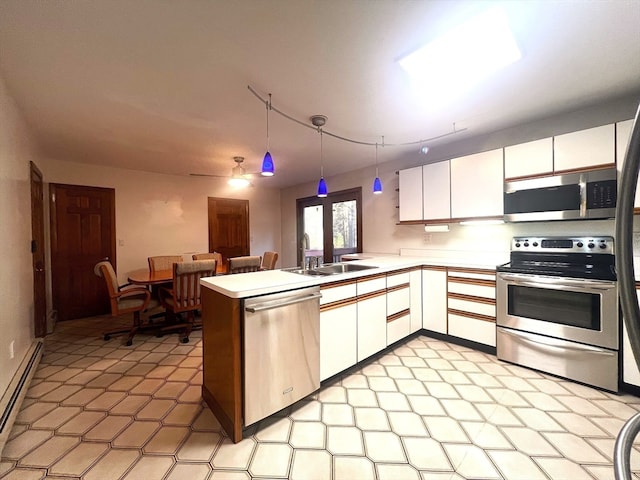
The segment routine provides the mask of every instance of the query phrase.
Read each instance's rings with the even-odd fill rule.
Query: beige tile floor
[[[325,479],[533,479],[613,479],[612,455],[615,438],[625,420],[640,409],[640,397],[611,394],[498,361],[494,356],[422,336],[409,341],[323,387],[318,393],[246,430],[243,442],[232,444],[201,399],[202,365],[201,331],[193,332],[190,344],[181,344],[176,334],[159,338],[149,335],[137,335],[131,348],[121,345],[121,337],[104,342],[99,332],[110,319],[96,318],[61,323],[45,341],[45,352],[0,459],[0,478],[13,479],[127,479],[204,480],[266,478]],[[631,459],[635,476],[640,479],[640,456],[635,448]]]

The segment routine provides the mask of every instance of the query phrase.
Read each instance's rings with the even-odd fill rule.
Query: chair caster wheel
[[[110,340],[111,338],[111,336],[109,335],[104,335],[103,339],[106,341]]]
[[[132,344],[132,340],[128,340],[125,344],[127,346],[131,346]]]
[[[189,337],[185,337],[180,341],[183,343],[188,343],[189,341]]]

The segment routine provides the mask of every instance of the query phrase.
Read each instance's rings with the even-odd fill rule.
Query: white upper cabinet
[[[423,220],[423,204],[422,189],[423,191],[422,181],[423,177],[422,172],[422,166],[399,171],[399,221]]]
[[[586,169],[603,165],[613,165],[615,161],[614,124],[602,126],[565,134],[554,137],[554,171],[559,172],[577,169]]]
[[[504,175],[506,179],[553,173],[553,139],[551,137],[511,146],[505,147],[504,152]]]
[[[489,151],[457,158],[450,160],[451,176],[451,218],[471,218],[476,217],[503,216],[503,148]]]
[[[427,220],[434,219],[447,219],[451,217],[450,191],[450,161],[445,161],[424,165],[422,173],[423,177],[422,181],[423,189],[423,218]]]

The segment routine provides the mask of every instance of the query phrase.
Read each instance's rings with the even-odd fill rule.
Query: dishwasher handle
[[[292,305],[316,299],[318,299],[323,295],[320,293],[315,293],[308,296],[290,299],[291,300],[285,300],[278,302],[272,302],[274,303],[267,302],[244,308],[248,313],[254,313],[268,310],[281,307],[286,306]]]

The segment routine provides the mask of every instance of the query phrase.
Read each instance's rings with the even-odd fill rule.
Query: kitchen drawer
[[[357,291],[355,281],[350,283],[340,284],[331,285],[333,284],[322,286],[320,291],[322,296],[320,300],[320,305],[321,305],[351,298],[356,296]]]
[[[389,345],[408,336],[410,333],[410,315],[407,311],[407,314],[401,316],[391,321],[387,321],[387,345]]]
[[[357,280],[357,292],[358,296],[386,289],[386,278],[384,275],[371,279]]]
[[[404,273],[392,274],[388,274],[386,284],[387,288],[388,288],[404,284],[410,282],[410,272],[402,272]]]
[[[452,297],[448,297],[448,308],[451,309],[478,314],[495,318],[496,314],[496,308],[495,303],[487,303],[474,301],[471,299],[464,299]]]
[[[467,295],[495,300],[495,291],[496,293],[495,285],[485,285],[472,283],[452,281],[449,277],[448,286],[448,292],[463,295]]]
[[[460,315],[448,313],[448,333],[450,335],[469,340],[486,345],[496,347],[496,324],[492,322]]]
[[[406,309],[410,309],[410,289],[408,285],[407,287],[396,290],[389,291],[387,294],[387,316],[390,316],[399,312]]]

